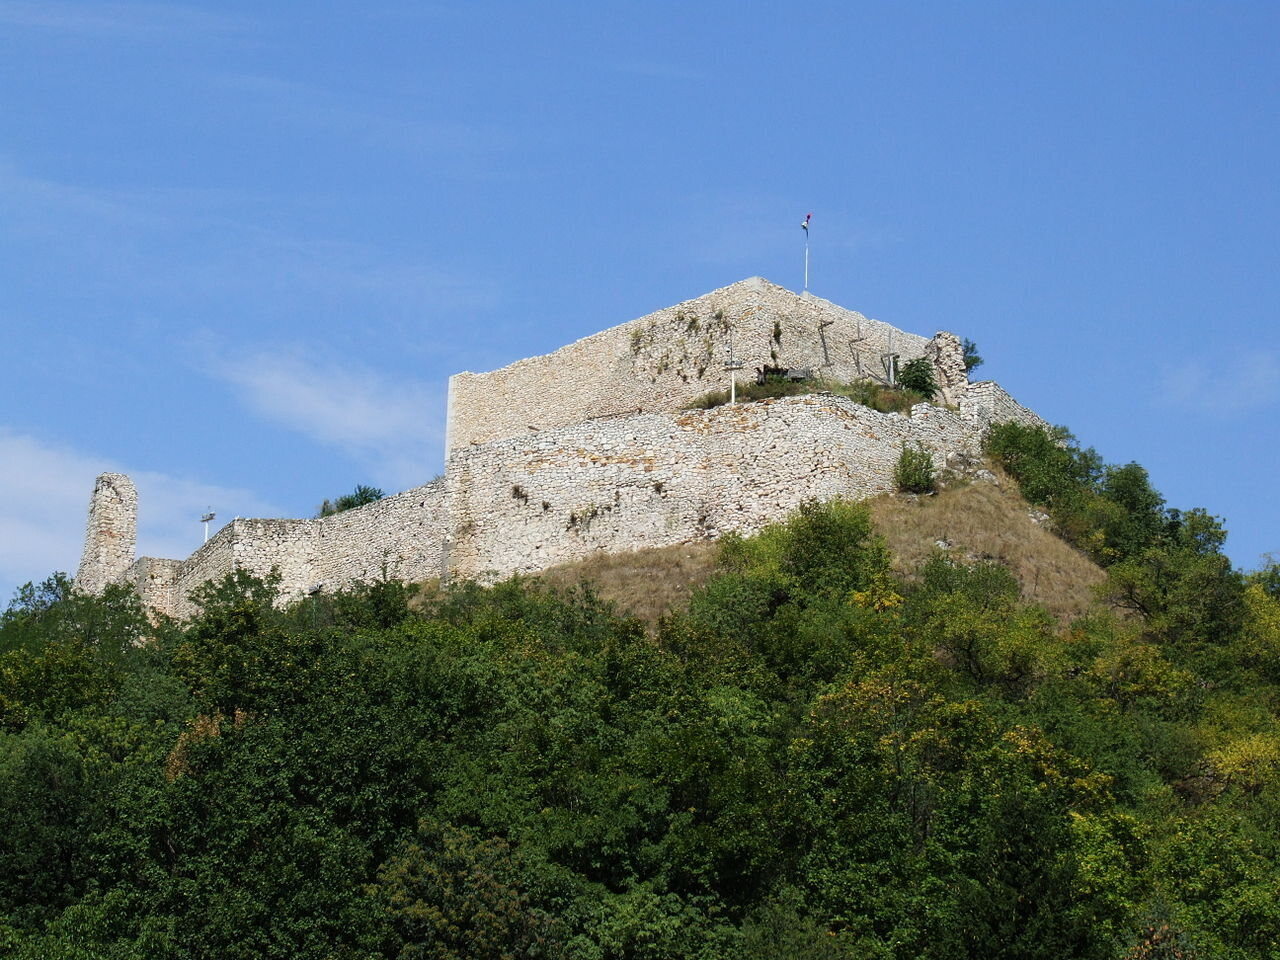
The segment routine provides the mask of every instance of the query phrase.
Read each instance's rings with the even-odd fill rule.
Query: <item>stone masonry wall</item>
[[[604,417],[683,409],[696,396],[729,386],[723,366],[731,333],[735,355],[745,366],[736,374],[740,383],[752,380],[758,367],[775,366],[811,369],[815,375],[845,381],[867,378],[884,379],[883,354],[896,351],[904,361],[924,355],[929,341],[808,294],[798,294],[759,278],[752,278],[592,335],[546,355],[525,359],[489,373],[459,373],[450,379],[446,437],[447,450]]]
[[[717,537],[729,531],[750,534],[783,517],[806,499],[864,498],[891,490],[897,460],[904,443],[928,449],[940,469],[951,455],[978,456],[983,427],[945,408],[921,403],[910,415],[882,414],[841,397],[823,394],[671,414],[648,414],[589,422],[454,452],[447,467],[450,526],[446,563],[450,577],[486,579],[536,571],[600,551],[622,551]]]
[[[189,600],[190,593],[205,581],[219,578],[235,569],[233,544],[236,532],[235,528],[236,520],[226,525],[184,561],[180,561],[173,570],[174,579],[169,589],[171,607],[165,613],[183,619],[190,617],[195,611]],[[160,573],[163,568],[156,567],[156,574]],[[159,584],[152,587],[159,593]]]
[[[959,400],[959,408],[962,416],[986,428],[993,424],[1014,421],[1027,426],[1034,426],[1047,429],[1051,426],[1032,411],[1018,403],[997,382],[988,380],[970,384]]]
[[[389,497],[364,507],[342,512],[316,522],[313,541],[315,553],[314,574],[327,586],[380,579],[385,576],[410,581],[420,581],[440,576],[445,528],[445,480],[441,477],[429,483]]]
[[[982,437],[993,422],[1048,425],[992,381],[968,384],[961,340],[944,332],[929,340],[755,277],[487,374],[463,373],[451,378],[444,477],[372,504],[321,519],[235,519],[185,560],[135,559],[136,493],[127,476],[101,475],[93,495],[78,587],[97,594],[111,581],[132,584],[148,607],[183,619],[196,613],[189,596],[200,584],[240,569],[262,576],[279,569],[286,601],[318,588],[330,591],[386,576],[415,582],[442,576],[485,579],[538,571],[600,551],[616,552],[757,531],[810,499],[862,499],[894,489],[893,472],[904,444],[930,452],[937,468],[980,455]],[[843,381],[884,378],[883,356],[929,357],[937,374],[943,405],[919,404],[908,415],[882,413],[827,393],[690,411],[682,409],[696,396],[727,386],[723,366],[730,335],[746,382],[762,367],[805,368],[815,377]]]
[[[93,594],[101,593],[105,586],[121,577],[133,561],[136,547],[137,492],[129,476],[117,473],[104,473],[97,477],[89,508],[84,549],[74,583],[83,592]]]
[[[443,505],[444,481],[440,479],[371,504],[319,519],[234,519],[184,561],[139,558],[121,579],[135,586],[145,603],[154,609],[184,619],[196,613],[189,596],[200,584],[239,569],[264,577],[274,568],[280,571],[282,596],[292,600],[317,586],[332,590],[387,576],[415,582],[440,576],[445,525]]]
[[[151,610],[169,615],[174,613],[176,601],[174,594],[182,561],[144,557],[136,559],[120,580],[133,587],[145,607]]]

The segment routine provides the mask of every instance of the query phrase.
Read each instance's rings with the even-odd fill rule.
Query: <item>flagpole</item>
[[[809,283],[809,226],[812,215],[810,212],[801,223],[805,238],[804,245],[804,279],[803,292],[807,294]]]

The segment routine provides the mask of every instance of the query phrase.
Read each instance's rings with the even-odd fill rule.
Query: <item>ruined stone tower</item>
[[[89,509],[84,552],[75,580],[76,587],[84,593],[99,594],[109,584],[119,579],[134,561],[136,545],[137,494],[133,482],[125,474],[105,473],[98,476]]]

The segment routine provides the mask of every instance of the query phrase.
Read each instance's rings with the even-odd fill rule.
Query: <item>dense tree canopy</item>
[[[1244,579],[1221,556],[1221,527],[1201,511],[1169,512],[1139,467],[1107,468],[1076,449],[1031,438],[1010,461],[1061,517],[1092,516],[1076,529],[1110,562],[1112,608],[1065,629],[1020,599],[1018,585],[1001,566],[934,558],[911,583],[899,581],[863,507],[813,504],[754,539],[727,538],[719,575],[652,635],[581,590],[557,594],[528,581],[458,586],[427,598],[391,580],[278,608],[274,584],[236,573],[201,590],[201,614],[187,624],[150,623],[126,591],[82,598],[61,577],[23,591],[0,620],[0,954],[26,958],[571,958],[575,959],[1280,957],[1280,729],[1280,605],[1271,568]]]

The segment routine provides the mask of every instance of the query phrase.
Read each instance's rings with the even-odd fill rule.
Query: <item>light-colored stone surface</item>
[[[810,499],[866,498],[892,489],[894,467],[905,444],[929,451],[937,469],[978,463],[983,435],[993,422],[1044,423],[992,381],[968,385],[959,338],[945,332],[928,340],[754,278],[489,374],[460,374],[451,380],[446,474],[432,483],[323,519],[235,519],[185,560],[133,559],[136,497],[126,476],[104,473],[95,489],[78,588],[97,593],[110,581],[131,583],[150,608],[185,619],[195,613],[190,594],[202,583],[235,570],[281,574],[284,600],[390,576],[414,582],[439,576],[484,579],[531,572],[601,551],[623,551],[755,532]],[[680,409],[694,397],[723,385],[723,346],[731,326],[745,379],[759,366],[807,367],[831,379],[883,378],[882,355],[931,358],[946,405],[918,404],[909,415],[883,414],[829,393],[693,411]]]
[[[525,359],[488,373],[461,372],[450,379],[446,437],[449,450],[603,417],[680,410],[697,396],[729,386],[724,367],[729,339],[744,368],[736,373],[740,382],[753,380],[757,369],[770,366],[809,369],[816,376],[842,381],[885,378],[883,355],[897,352],[902,362],[924,355],[929,340],[808,294],[797,294],[757,276],[600,332],[545,355]]]
[[[969,384],[967,372],[964,363],[964,350],[962,340],[951,332],[938,332],[926,347],[926,355],[933,364],[938,392],[938,399],[943,403],[949,405],[957,405],[966,392]]]
[[[957,403],[961,413],[968,420],[988,426],[992,424],[1013,421],[1029,426],[1048,428],[1049,424],[1033,412],[1017,402],[995,381],[983,381],[970,384]]]
[[[445,524],[443,506],[444,478],[367,505],[320,519],[233,519],[184,561],[139,558],[117,579],[134,585],[149,608],[184,619],[197,612],[189,597],[198,585],[239,569],[264,577],[274,569],[280,572],[283,598],[294,599],[317,587],[333,590],[386,577],[418,581],[440,576]],[[89,589],[76,582],[86,592],[101,592],[101,588]]]
[[[117,473],[104,473],[97,478],[89,509],[84,550],[75,581],[78,587],[86,593],[101,593],[106,585],[120,579],[133,561],[136,547],[137,492],[129,476]]]
[[[615,552],[718,537],[726,532],[753,533],[810,499],[865,498],[893,489],[895,464],[905,443],[930,451],[939,470],[951,455],[979,456],[983,428],[951,411],[927,404],[918,405],[909,416],[881,413],[834,395],[813,395],[673,414],[659,413],[574,425],[455,452],[448,469],[450,520],[447,565],[450,576],[483,579],[533,572],[600,551]]]

